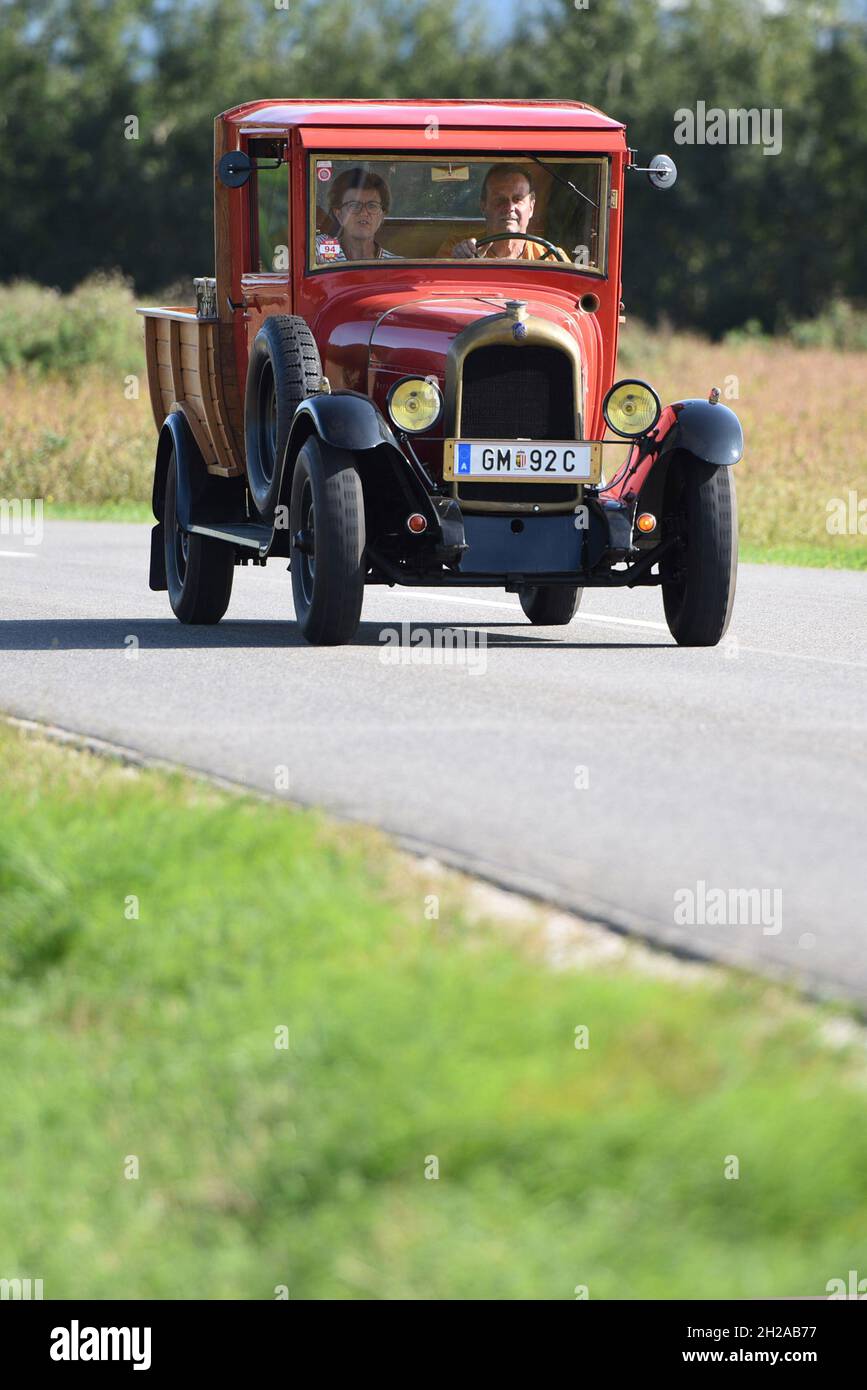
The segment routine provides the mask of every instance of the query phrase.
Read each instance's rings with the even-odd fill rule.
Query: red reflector
[[[408,516],[406,525],[412,534],[422,534],[427,528],[427,519],[423,514],[417,513],[413,513]]]

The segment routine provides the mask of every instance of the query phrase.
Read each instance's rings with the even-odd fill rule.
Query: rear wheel
[[[712,646],[718,643],[729,625],[736,587],[738,540],[736,496],[732,469],[719,467],[689,457],[673,461],[666,488],[666,516],[678,529],[682,543],[661,561],[664,611],[669,628],[679,645]]]
[[[234,547],[228,543],[183,531],[177,521],[177,461],[173,450],[168,466],[163,517],[166,581],[171,607],[177,618],[184,624],[213,624],[219,622],[225,613],[230,600],[234,570]]]
[[[362,485],[351,453],[333,448],[312,435],[303,446],[295,463],[290,503],[291,571],[296,618],[305,638],[313,644],[334,645],[349,642],[357,631],[361,613],[365,575],[365,523]]]
[[[259,514],[270,519],[277,505],[281,480],[280,469],[296,406],[315,391],[321,379],[321,364],[315,340],[306,322],[297,316],[275,315],[265,320],[251,347],[245,395],[245,441],[249,490]]]
[[[545,626],[566,625],[572,620],[580,604],[583,593],[583,589],[560,585],[542,585],[538,586],[525,586],[518,592],[522,609],[532,624]]]

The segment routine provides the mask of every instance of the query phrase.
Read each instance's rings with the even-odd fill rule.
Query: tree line
[[[867,22],[850,0],[690,0],[662,5],[655,0],[549,0],[516,6],[510,27],[489,25],[493,12],[456,0],[217,0],[42,0],[0,0],[0,281],[26,278],[68,289],[95,270],[121,268],[143,295],[212,269],[211,157],[213,116],[240,101],[275,96],[583,99],[624,121],[643,164],[658,150],[673,154],[680,172],[676,187],[662,194],[634,175],[627,191],[624,298],[631,315],[717,334],[754,319],[770,332],[818,314],[831,299],[867,304],[863,229],[867,215]]]

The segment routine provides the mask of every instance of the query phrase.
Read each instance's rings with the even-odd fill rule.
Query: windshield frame
[[[552,177],[530,157],[535,153],[525,147],[513,153],[504,150],[480,151],[445,150],[421,154],[398,150],[305,150],[308,162],[306,183],[307,199],[305,273],[309,275],[371,267],[399,267],[452,268],[466,274],[466,268],[492,267],[501,270],[557,271],[602,280],[608,280],[612,169],[612,155],[609,151],[589,154],[544,151],[538,154],[545,165],[593,164],[602,166],[601,188],[598,211],[598,230],[602,254],[599,266],[579,265],[554,258],[532,261],[502,257],[480,258],[416,258],[400,256],[351,260],[336,260],[320,263],[316,261],[316,163],[323,160],[350,161],[373,164],[387,161],[437,163],[440,155],[443,162],[481,163],[526,163]]]

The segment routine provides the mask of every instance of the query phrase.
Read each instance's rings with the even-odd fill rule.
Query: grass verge
[[[862,1124],[867,1064],[861,1030],[774,987],[714,969],[640,966],[637,948],[582,954],[554,969],[543,914],[522,910],[507,921],[480,915],[457,875],[433,879],[375,834],[158,773],[136,771],[0,728],[3,792],[0,814],[0,1012],[4,1073],[0,1126],[0,1276],[44,1278],[46,1298],[272,1298],[282,1284],[293,1298],[573,1298],[579,1285],[593,1298],[763,1297],[824,1292],[826,1281],[859,1266],[867,1236],[867,1132]],[[589,1029],[589,1047],[576,1048],[577,1027]],[[740,1178],[723,1176],[736,1156]]]

